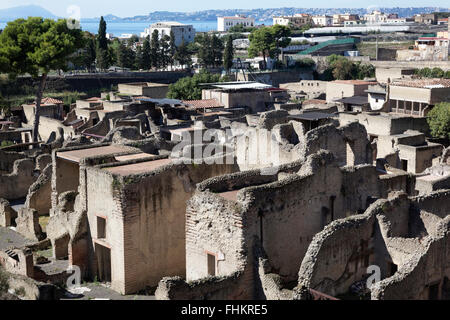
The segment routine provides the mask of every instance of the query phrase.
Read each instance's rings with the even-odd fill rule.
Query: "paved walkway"
[[[155,300],[155,296],[137,295],[122,295],[119,293],[110,289],[107,284],[99,283],[82,283],[81,287],[73,289],[69,289],[65,297],[61,298],[61,300]]]

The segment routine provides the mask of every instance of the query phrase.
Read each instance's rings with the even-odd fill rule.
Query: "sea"
[[[142,32],[152,24],[159,21],[135,22],[113,22],[109,21],[111,22],[107,22],[107,33],[111,33],[114,36],[119,37],[126,34],[134,34],[139,36],[141,32]],[[202,32],[213,31],[217,30],[217,20],[212,21],[180,21],[181,23],[193,25],[197,32]],[[95,34],[98,32],[99,24],[98,22],[81,22],[81,26],[82,30],[91,32],[91,33]],[[272,21],[258,21],[257,24],[272,25]],[[0,29],[2,29],[6,26],[6,22],[0,22]]]

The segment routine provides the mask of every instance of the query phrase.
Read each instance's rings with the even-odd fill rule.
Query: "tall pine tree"
[[[150,36],[147,36],[144,41],[142,51],[142,68],[146,70],[150,69],[152,65],[151,54]]]
[[[160,51],[160,47],[159,34],[158,30],[154,30],[151,37],[151,48],[150,52],[151,60],[151,64],[153,68],[158,69],[160,65],[160,55],[159,57]]]
[[[136,70],[139,70],[144,69],[143,57],[142,50],[141,46],[137,46],[135,56],[134,66]]]
[[[169,53],[170,55],[169,62],[171,66],[171,68],[173,68],[173,64],[176,51],[175,36],[173,31],[171,30],[170,34],[169,51],[170,49]]]
[[[176,51],[174,55],[174,60],[178,61],[178,62],[182,67],[186,65],[188,65],[188,67],[190,67],[191,61],[191,54],[188,49],[188,48],[183,39],[182,43],[176,49]]]
[[[227,73],[229,73],[231,68],[232,68],[233,64],[234,49],[233,46],[233,40],[231,36],[228,36],[225,47],[224,55],[223,60],[223,65]]]
[[[97,64],[99,68],[103,70],[108,68],[110,64],[110,58],[108,48],[108,40],[106,37],[106,31],[107,27],[106,22],[102,16],[100,20],[98,33],[97,38]]]

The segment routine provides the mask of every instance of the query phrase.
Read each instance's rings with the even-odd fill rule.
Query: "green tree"
[[[431,135],[436,138],[445,138],[450,139],[450,102],[443,102],[434,106],[434,107],[427,115],[427,121],[429,125],[431,131]]]
[[[91,71],[92,67],[95,63],[96,59],[96,47],[95,38],[89,34],[90,35],[85,35],[86,43],[84,50],[83,59],[83,64],[85,68],[89,71]]]
[[[355,69],[354,64],[350,61],[346,59],[340,59],[333,64],[333,73],[332,71],[333,77],[337,80],[349,80],[354,79]]]
[[[119,45],[117,49],[117,65],[123,68],[133,68],[133,67],[135,60],[135,54],[133,50],[125,45],[124,43],[119,43]]]
[[[151,58],[151,53],[150,36],[147,36],[144,41],[142,51],[142,68],[146,70],[150,69],[152,65]]]
[[[231,68],[232,68],[233,64],[234,49],[233,46],[233,40],[231,36],[228,36],[227,39],[225,47],[224,56],[224,60],[223,65],[228,74],[229,73]]]
[[[172,68],[176,51],[175,36],[172,30],[171,29],[170,36],[169,49],[170,55],[169,62],[171,66]]]
[[[366,64],[361,64],[359,61],[356,65],[357,71],[357,78],[363,80],[361,79],[370,78],[374,78],[375,76],[375,68],[373,65],[365,63]]]
[[[151,59],[151,64],[153,68],[158,69],[160,65],[160,55],[159,57],[160,52],[160,48],[159,33],[157,29],[155,29],[152,34],[151,37],[151,48],[150,53]]]
[[[139,38],[138,36],[133,34],[127,41],[127,45],[128,47],[132,47],[134,43],[135,43],[139,42]]]
[[[52,70],[67,70],[67,65],[68,57],[84,46],[84,39],[81,30],[77,29],[69,29],[67,21],[61,19],[57,21],[49,19],[45,19],[37,17],[31,17],[27,19],[18,19],[8,23],[4,30],[0,35],[0,72],[8,73],[10,77],[14,77],[18,75],[29,74],[35,79],[39,81],[38,89],[36,92],[36,104],[33,128],[33,142],[37,142],[39,135],[40,105],[46,83],[48,73]]]
[[[162,68],[166,68],[170,63],[171,58],[170,45],[170,37],[167,35],[165,35],[161,38],[160,43],[160,56],[161,66]]]
[[[214,33],[210,40],[210,50],[212,54],[211,60],[214,67],[218,67],[222,65],[223,63],[223,58],[224,44],[221,38],[220,38],[215,34]]]
[[[441,69],[437,67],[436,67],[431,70],[431,77],[434,78],[443,78],[445,74],[445,72]]]
[[[190,52],[188,49],[188,47],[183,40],[181,44],[177,48],[174,56],[174,60],[178,61],[178,63],[182,66],[188,65],[190,68],[191,61],[192,61]]]
[[[102,16],[99,23],[99,28],[97,38],[97,64],[99,68],[103,70],[107,69],[110,65],[111,59],[111,54],[108,49],[108,39],[106,38],[106,34],[107,26],[106,22]]]
[[[198,45],[197,58],[198,56],[199,62],[204,68],[206,68],[213,65],[214,61],[211,39],[210,35],[206,33],[207,34],[200,34],[195,37],[195,41]]]
[[[286,48],[291,42],[291,31],[288,27],[280,25],[274,25],[271,29],[271,33],[273,34],[273,38],[275,50],[274,54],[277,58],[281,48]]]
[[[168,98],[186,100],[197,100],[201,99],[202,95],[202,89],[200,84],[205,83],[212,83],[220,81],[220,75],[216,74],[212,74],[203,70],[201,72],[191,77],[186,77],[182,78],[175,83],[169,85]]]
[[[249,37],[250,44],[248,50],[249,56],[252,58],[258,56],[262,54],[264,60],[264,64],[267,65],[266,57],[268,56],[273,57],[274,54],[275,44],[272,32],[270,31],[270,27],[263,27],[252,31]]]
[[[143,59],[142,48],[141,46],[137,46],[135,56],[134,66],[136,70],[144,69],[144,64]]]

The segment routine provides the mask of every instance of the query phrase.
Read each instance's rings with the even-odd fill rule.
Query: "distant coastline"
[[[158,22],[156,21],[136,22],[110,21],[107,24],[107,32],[112,34],[117,37],[123,34],[134,34],[139,36],[141,32],[144,32],[144,29],[149,27],[153,23]],[[217,20],[211,21],[178,21],[186,24],[192,24],[197,32],[204,32],[217,30]],[[99,22],[94,20],[87,22],[82,20],[81,24],[82,30],[95,34],[98,32]],[[272,25],[272,21],[256,22],[259,24]],[[0,29],[2,29],[6,26],[6,22],[0,22]]]

